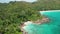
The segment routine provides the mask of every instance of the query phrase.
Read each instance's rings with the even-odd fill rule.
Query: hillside
[[[43,17],[41,17],[39,12],[37,11],[46,10],[60,10],[60,0],[38,0],[38,1],[31,3],[22,1],[18,2],[19,1],[12,2],[12,1],[8,3],[0,3],[0,33],[3,34],[20,34],[21,30],[20,29],[20,25],[21,23],[29,20],[36,21],[37,19],[41,19]]]

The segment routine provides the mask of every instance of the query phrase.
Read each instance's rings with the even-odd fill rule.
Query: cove
[[[37,25],[38,24],[33,24],[33,23],[26,26],[25,26],[24,30],[27,32],[29,33],[27,34],[60,34],[60,10],[51,10],[49,11],[40,11],[41,15],[43,15],[49,18],[51,20],[49,22]]]

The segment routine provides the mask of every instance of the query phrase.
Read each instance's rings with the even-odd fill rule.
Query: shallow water
[[[42,15],[47,16],[50,20],[51,21],[43,24],[38,25],[36,24],[31,24],[27,26],[24,28],[27,33],[28,31],[28,34],[60,34],[60,10],[58,11],[59,10],[54,11],[56,10],[52,11],[46,12],[41,12]]]

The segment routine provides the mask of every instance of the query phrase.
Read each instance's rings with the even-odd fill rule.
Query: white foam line
[[[60,10],[48,10],[46,11],[40,11],[41,15],[42,14],[46,12],[60,12]]]
[[[48,10],[46,11],[39,11],[42,12],[60,12],[60,10]]]

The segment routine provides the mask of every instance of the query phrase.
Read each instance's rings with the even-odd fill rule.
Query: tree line
[[[29,20],[36,21],[37,19],[41,19],[42,17],[39,12],[39,11],[46,10],[59,10],[60,8],[60,0],[38,0],[38,1],[30,3],[31,2],[19,1],[13,1],[15,2],[12,1],[8,3],[0,3],[0,34],[20,34],[21,33],[20,26],[21,23]]]

